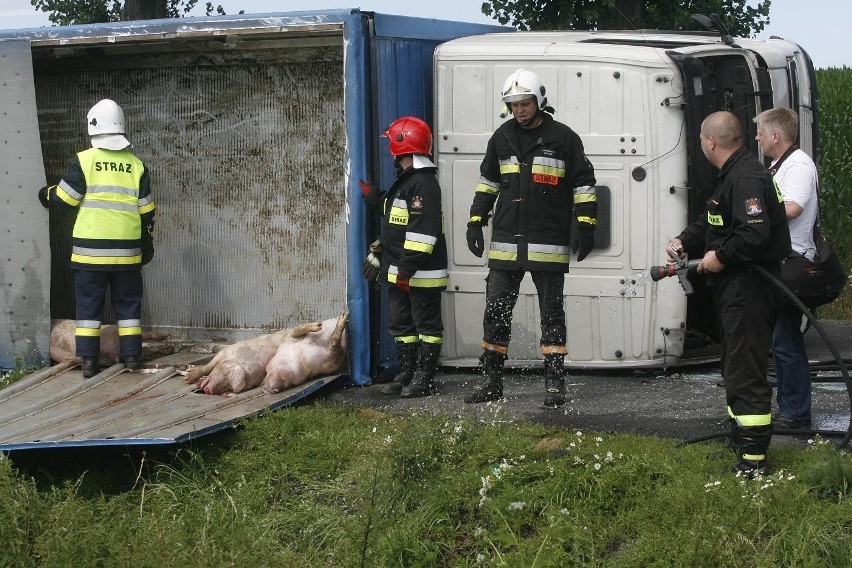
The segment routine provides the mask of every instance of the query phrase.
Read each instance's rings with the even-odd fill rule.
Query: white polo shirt
[[[818,211],[817,182],[817,169],[811,158],[802,149],[797,149],[783,162],[774,177],[778,187],[782,194],[785,201],[791,201],[802,207],[803,211],[799,216],[793,219],[788,218],[788,222],[793,250],[813,260],[815,253],[815,244],[813,238],[813,230]]]

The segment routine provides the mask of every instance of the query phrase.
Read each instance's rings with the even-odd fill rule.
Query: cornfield
[[[819,160],[821,211],[824,232],[830,239],[848,272],[852,271],[852,232],[849,227],[852,214],[852,68],[845,67],[821,69],[816,71],[820,110],[819,122],[820,128],[820,155]],[[832,304],[821,308],[821,318],[852,320],[852,291],[848,285],[842,296]]]

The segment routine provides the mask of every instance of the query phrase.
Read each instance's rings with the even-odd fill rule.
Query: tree
[[[495,18],[501,24],[510,24],[524,30],[565,29],[590,30],[619,29],[652,29],[675,30],[704,29],[691,19],[692,14],[718,14],[732,35],[747,36],[760,32],[769,22],[769,12],[771,0],[488,0],[482,3],[482,13]]]
[[[67,25],[164,18],[179,18],[189,13],[198,4],[198,0],[125,0],[123,4],[120,0],[30,0],[36,10],[49,13],[48,18],[54,25]],[[214,7],[211,2],[206,2],[206,12],[208,16],[214,13],[224,15],[225,13],[221,5]]]

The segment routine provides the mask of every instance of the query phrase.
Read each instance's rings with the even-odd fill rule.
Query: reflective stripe
[[[489,247],[488,258],[490,259],[506,261],[517,261],[518,257],[517,252],[517,244],[503,243],[492,241]]]
[[[448,280],[448,269],[440,269],[438,270],[417,270],[414,274],[409,277],[409,287],[425,288],[446,287]],[[388,267],[387,279],[389,283],[397,283],[398,266],[392,265]]]
[[[771,424],[771,413],[756,415],[735,415],[730,407],[728,405],[727,409],[730,417],[734,419],[739,427],[748,427],[767,426]]]
[[[70,186],[62,179],[57,186],[57,190],[56,195],[66,202],[73,206],[78,205],[83,198],[83,195],[79,193]]]
[[[580,186],[575,188],[574,189],[574,204],[596,202],[596,186]]]
[[[541,173],[556,176],[561,178],[566,176],[565,162],[557,159],[544,157],[535,157],[533,160],[532,173]]]
[[[85,337],[99,337],[101,334],[101,322],[93,320],[77,320],[76,323],[75,335]]]
[[[415,335],[411,336],[398,336],[394,338],[394,341],[398,343],[409,344],[416,343],[419,338]]]
[[[142,331],[141,327],[118,327],[118,336],[126,336],[141,335]]]
[[[138,200],[139,213],[140,215],[151,212],[155,209],[155,204],[151,196],[147,196]]]
[[[568,246],[532,244],[528,244],[528,260],[535,262],[543,262],[568,264],[570,261],[570,250]]]
[[[779,203],[783,203],[784,199],[783,195],[779,187],[775,178],[773,176],[773,185],[776,192],[776,195]]]
[[[482,176],[479,177],[478,183],[476,187],[476,192],[479,192],[491,194],[499,194],[500,187],[498,183],[493,182]]]
[[[96,257],[101,256],[122,257],[141,256],[141,249],[140,247],[124,249],[103,249],[79,247],[75,246],[72,249],[72,254]]]
[[[504,354],[505,356],[508,352],[508,346],[501,345],[484,341],[482,341],[481,346],[484,350],[486,350]]]
[[[469,220],[470,222],[477,223],[481,223],[483,218],[480,216],[471,216]]]
[[[409,214],[406,200],[395,198],[392,203],[391,209],[389,215],[389,223],[397,225],[408,225]]]
[[[122,203],[106,201],[96,201],[88,198],[80,204],[80,208],[87,208],[108,209],[117,211],[138,212],[138,207],[134,205]]]
[[[520,171],[520,165],[517,156],[510,156],[509,158],[504,160],[500,160],[500,174],[519,173]]]
[[[112,264],[117,265],[132,265],[141,263],[142,258],[141,254],[134,256],[91,256],[72,254],[71,257],[71,261],[79,263],[97,265],[108,265]]]
[[[94,196],[97,194],[116,194],[129,196],[134,199],[131,200],[134,204],[137,200],[136,196],[138,192],[136,189],[127,187],[108,185],[95,185],[87,187],[87,196]]]
[[[405,240],[403,246],[404,249],[413,250],[423,252],[430,254],[432,253],[434,246],[437,241],[437,237],[419,233],[407,232],[405,236]]]
[[[762,461],[766,459],[766,455],[764,454],[745,454],[745,452],[742,456],[743,459],[755,461]]]
[[[119,328],[120,327],[141,327],[141,319],[128,319],[126,320],[118,320],[117,324]]]
[[[597,223],[597,219],[591,217],[585,216],[578,216],[577,218],[578,222],[582,223],[586,223],[595,226]]]
[[[101,321],[91,320],[76,320],[76,327],[81,328],[79,327],[92,328],[99,329],[101,325]]]
[[[710,225],[719,226],[724,226],[724,221],[722,215],[713,215],[708,210],[707,216],[707,220]]]
[[[439,345],[443,343],[443,338],[440,336],[432,336],[420,334],[420,340],[426,343]]]
[[[559,345],[547,345],[549,346],[541,345],[541,352],[543,355],[554,354],[567,354],[567,349],[565,345],[557,346]]]

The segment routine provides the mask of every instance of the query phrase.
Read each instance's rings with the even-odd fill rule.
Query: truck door
[[[4,181],[0,189],[5,213],[0,218],[0,231],[3,241],[3,253],[0,257],[0,281],[3,287],[0,299],[0,368],[13,368],[15,356],[33,354],[36,348],[41,359],[49,359],[50,314],[48,309],[50,293],[50,249],[47,211],[37,201],[37,190],[46,184],[36,106],[31,48],[29,40],[0,41],[0,73],[4,77],[0,89],[0,133],[0,168],[4,173]]]
[[[705,203],[712,195],[718,170],[708,162],[701,151],[699,135],[701,123],[706,116],[717,111],[729,111],[738,117],[743,133],[743,144],[751,152],[758,156],[758,146],[755,139],[756,127],[752,119],[762,111],[772,107],[772,90],[766,65],[746,52],[733,50],[705,55],[689,55],[673,51],[666,52],[680,67],[684,88],[684,100],[683,107],[686,114],[688,157],[688,222],[692,222],[705,212]],[[719,340],[719,330],[711,293],[696,277],[695,293],[688,298],[687,317],[687,329],[714,339]]]

